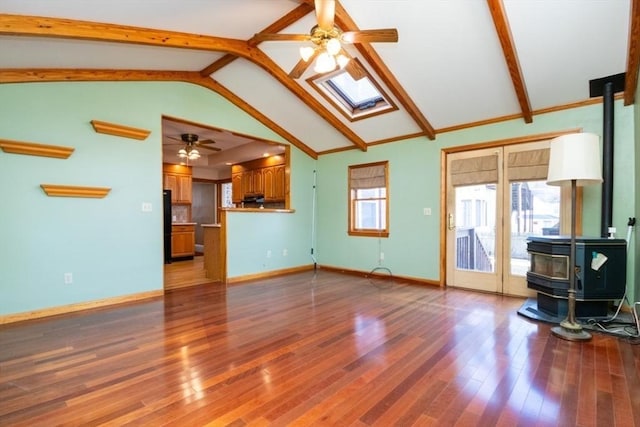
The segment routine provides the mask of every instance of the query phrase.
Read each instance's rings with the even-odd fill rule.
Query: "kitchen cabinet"
[[[265,202],[284,202],[286,199],[286,167],[283,157],[275,156],[270,158],[253,160],[232,166],[232,202],[238,204],[247,196],[264,195]]]
[[[172,225],[171,241],[172,245],[171,250],[172,258],[176,258],[194,256],[195,254],[195,224],[183,224],[179,225]]]
[[[232,203],[238,204],[242,202],[243,196],[243,190],[242,183],[243,173],[232,173]]]
[[[285,201],[285,165],[278,165],[269,167],[263,169],[263,173],[264,191],[265,201]]]
[[[171,190],[171,201],[175,204],[192,204],[192,175],[191,168],[186,166],[165,164],[163,167],[163,188],[166,189]]]
[[[168,189],[171,190],[171,199],[172,203],[181,204],[190,204],[192,201],[192,177],[187,175],[169,174],[164,174],[164,189]]]
[[[248,170],[241,173],[242,190],[243,196],[249,194],[264,194],[263,173],[262,169],[255,169],[253,170]]]

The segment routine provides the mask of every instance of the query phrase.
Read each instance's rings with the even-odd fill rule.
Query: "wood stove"
[[[626,241],[622,239],[594,238],[577,237],[575,266],[576,278],[576,316],[590,318],[607,317],[610,301],[624,298],[626,286]],[[532,265],[526,275],[528,288],[538,291],[537,310],[548,316],[563,318],[567,313],[567,290],[569,286],[569,276],[572,272],[569,261],[570,247],[570,238],[561,236],[547,236],[543,237],[530,237],[527,247]]]

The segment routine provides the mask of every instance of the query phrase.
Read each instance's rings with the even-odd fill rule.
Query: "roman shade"
[[[451,163],[451,181],[453,186],[458,186],[480,184],[494,183],[498,182],[498,155],[489,155],[487,156],[476,157],[470,158],[453,160]]]
[[[382,188],[386,187],[385,167],[386,163],[375,164],[359,167],[350,167],[350,189],[361,189]]]
[[[547,176],[549,161],[549,154],[550,150],[547,148],[534,150],[509,153],[507,162],[508,170],[508,181],[546,180]]]

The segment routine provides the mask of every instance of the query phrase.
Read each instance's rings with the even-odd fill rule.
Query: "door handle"
[[[452,213],[449,213],[448,216],[448,228],[449,230],[453,230],[456,228],[455,225],[454,218]]]

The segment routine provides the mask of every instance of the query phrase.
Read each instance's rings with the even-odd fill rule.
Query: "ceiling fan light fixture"
[[[333,55],[331,55],[327,52],[323,52],[317,57],[314,69],[315,72],[320,73],[326,73],[331,71],[336,68],[336,61]]]
[[[187,150],[186,152],[185,148],[181,148],[178,152],[178,157],[182,158],[186,158],[188,155]]]
[[[302,59],[307,63],[315,51],[314,47],[309,46],[305,46],[300,48],[300,55]]]
[[[199,152],[197,149],[193,149],[189,152],[188,157],[191,160],[196,160],[200,158],[201,157]]]
[[[350,59],[346,56],[342,54],[339,54],[336,58],[337,63],[340,69],[344,69],[344,68],[348,63]]]
[[[327,41],[325,48],[326,46],[326,51],[331,55],[336,56],[340,51],[342,47],[341,46],[340,41],[336,38],[332,38]]]

